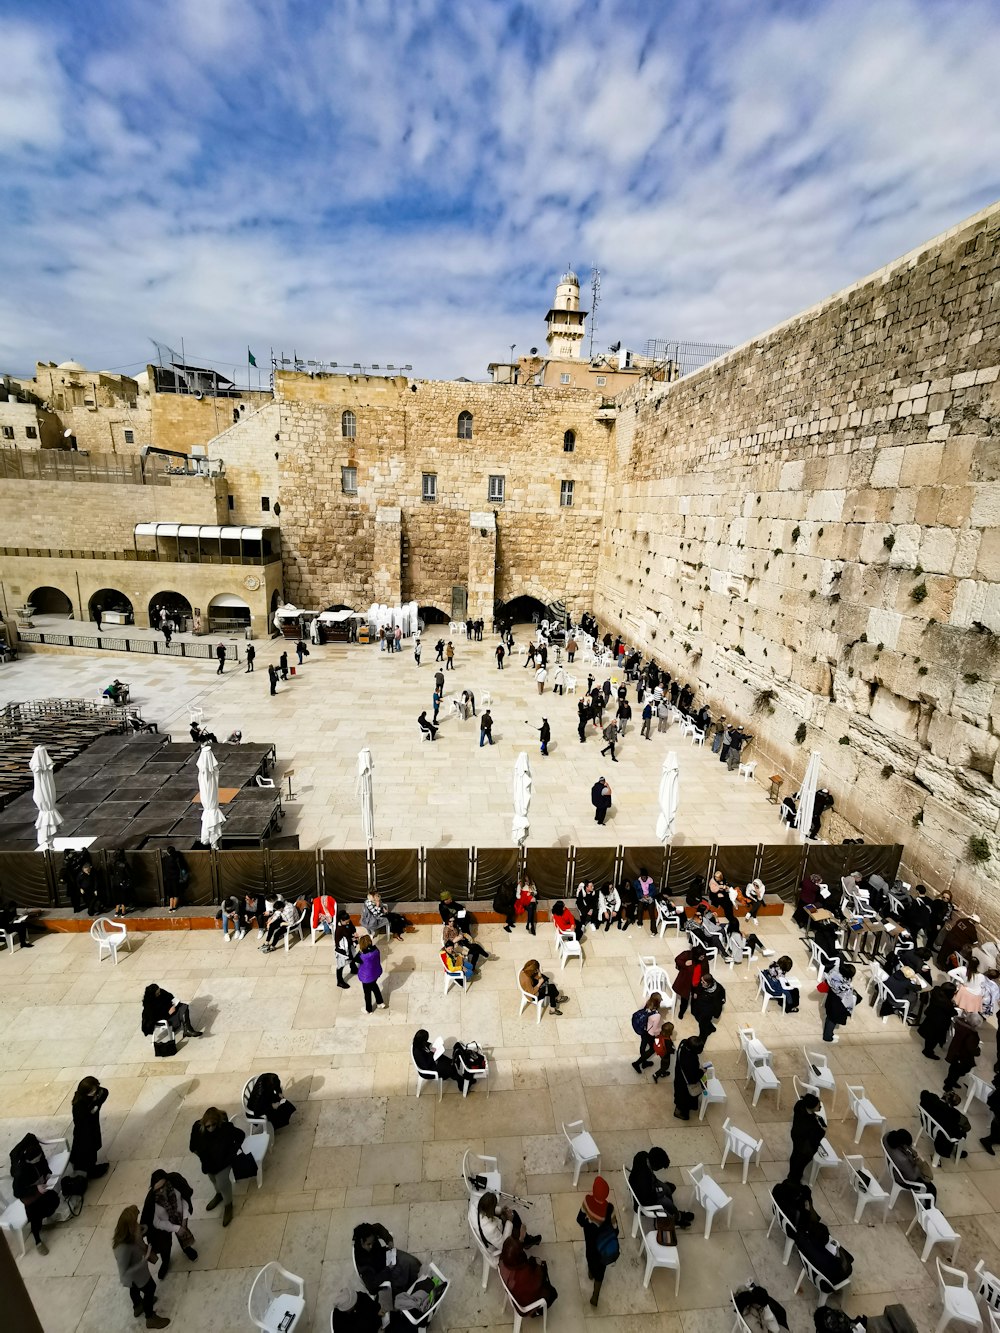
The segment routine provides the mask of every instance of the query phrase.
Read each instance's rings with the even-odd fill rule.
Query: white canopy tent
[[[218,846],[225,817],[219,805],[219,768],[218,761],[210,745],[202,745],[198,761],[199,793],[202,806],[201,835],[201,843],[213,847]]]
[[[52,761],[44,745],[37,745],[28,764],[33,774],[33,800],[39,812],[35,822],[38,850],[52,850],[54,838],[59,826],[63,823],[63,818],[56,808],[56,791]]]
[[[812,825],[815,802],[818,786],[820,763],[820,753],[812,750],[804,779],[800,790],[795,825],[799,832],[800,841],[804,843],[808,840],[809,832]]]
[[[528,814],[531,800],[533,780],[527,753],[522,751],[518,756],[515,764],[513,780],[513,814],[512,839],[516,845],[520,846],[524,844],[529,832]]]
[[[668,751],[662,767],[658,798],[659,810],[656,826],[656,836],[659,841],[665,844],[672,842],[676,829],[677,814],[679,802],[679,771],[676,752]]]

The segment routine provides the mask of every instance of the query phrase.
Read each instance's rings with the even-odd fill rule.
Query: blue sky
[[[90,368],[140,367],[156,338],[223,365],[244,363],[248,343],[264,367],[269,348],[342,362],[412,363],[416,374],[478,378],[511,345],[541,345],[552,287],[568,261],[583,275],[596,263],[604,274],[596,349],[618,340],[641,349],[649,336],[738,343],[879,266],[1000,196],[1000,8],[986,0],[838,0],[834,3],[562,0],[526,5],[498,0],[335,0],[327,5],[258,0],[176,0],[165,6],[101,0],[0,3],[0,371],[27,373],[37,359],[79,359]]]

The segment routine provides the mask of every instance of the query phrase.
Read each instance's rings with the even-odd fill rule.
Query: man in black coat
[[[612,804],[611,791],[603,775],[593,786],[591,790],[591,800],[595,810],[595,821],[602,826],[605,821],[606,815]]]
[[[703,1042],[716,1031],[716,1020],[720,1017],[726,1001],[726,992],[710,973],[704,972],[692,995],[690,1006],[692,1015],[699,1026],[699,1035]]]
[[[790,1156],[787,1180],[794,1182],[801,1181],[804,1172],[818,1150],[826,1133],[826,1126],[821,1114],[821,1101],[815,1094],[807,1093],[796,1102],[794,1107],[791,1128],[792,1151]]]

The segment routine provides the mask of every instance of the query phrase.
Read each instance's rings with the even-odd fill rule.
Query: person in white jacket
[[[622,922],[622,903],[620,893],[613,883],[608,882],[599,893],[598,920],[604,923],[605,933],[609,930],[613,921],[617,920],[619,929],[624,929]]]

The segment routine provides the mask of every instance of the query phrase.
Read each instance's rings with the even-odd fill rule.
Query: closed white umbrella
[[[532,776],[527,752],[520,752],[515,764],[513,783],[513,816],[512,839],[517,846],[523,845],[528,835],[529,829],[528,813],[532,794]]]
[[[203,745],[198,759],[199,791],[202,806],[201,843],[214,847],[218,846],[225,817],[219,805],[219,767],[217,759],[210,745]]]
[[[800,791],[795,824],[799,832],[801,842],[806,842],[812,825],[815,801],[818,787],[820,760],[820,752],[812,751]]]
[[[45,747],[37,745],[28,764],[33,774],[33,800],[39,812],[35,822],[39,850],[51,850],[56,832],[64,820],[56,808],[56,791],[53,765]]]
[[[356,791],[360,795],[361,807],[361,821],[366,842],[370,845],[374,842],[373,769],[372,753],[367,746],[358,753]]]
[[[671,842],[675,833],[677,813],[679,801],[679,772],[676,753],[669,750],[663,763],[659,789],[659,812],[656,825],[656,838],[664,844]]]

